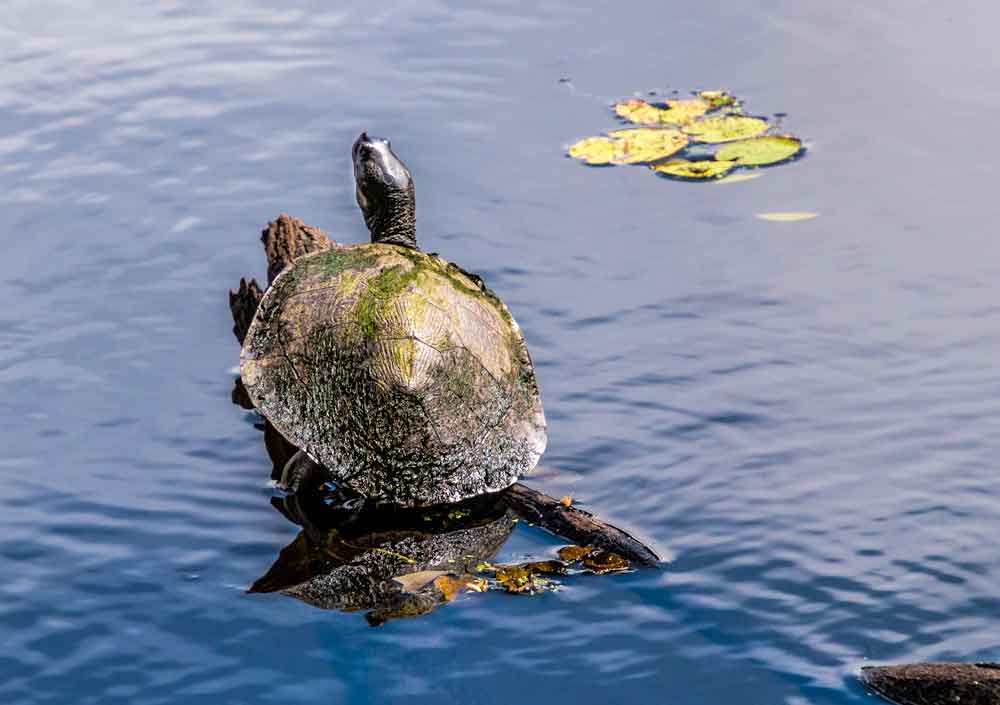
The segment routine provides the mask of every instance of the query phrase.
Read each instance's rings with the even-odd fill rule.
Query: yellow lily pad
[[[568,154],[572,157],[592,165],[599,165],[612,164],[618,152],[619,141],[608,137],[589,137],[578,141],[569,147]]]
[[[638,99],[632,99],[621,102],[615,104],[614,108],[617,115],[631,122],[646,125],[670,124],[677,125],[684,125],[704,114],[714,106],[710,101],[700,98],[674,99],[666,101],[664,108]]]
[[[766,121],[760,118],[740,115],[713,115],[696,121],[684,127],[684,131],[698,141],[710,143],[717,143],[754,137],[766,131],[770,125]]]
[[[756,213],[755,215],[758,219],[777,222],[790,222],[808,220],[818,217],[819,214],[814,212],[776,212]]]
[[[802,145],[800,140],[790,135],[768,135],[749,139],[740,140],[721,146],[716,155],[718,159],[731,160],[745,166],[760,166],[778,163],[794,156],[800,152]]]
[[[737,165],[732,161],[706,160],[673,159],[668,161],[650,165],[650,168],[659,173],[679,178],[693,180],[706,180],[720,178]]]
[[[703,100],[707,101],[712,109],[723,107],[735,108],[739,108],[739,100],[734,96],[724,91],[718,90],[701,90],[697,95]]]
[[[667,128],[629,128],[612,131],[608,133],[609,137],[621,140],[616,146],[616,152],[611,162],[627,164],[642,163],[665,158],[675,153],[687,145],[688,139],[686,135],[679,130]]]

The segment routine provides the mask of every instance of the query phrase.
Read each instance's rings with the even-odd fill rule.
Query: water
[[[639,702],[839,705],[870,701],[853,677],[865,662],[998,658],[996,615],[1000,612],[996,462],[1000,449],[1000,372],[995,364],[1000,266],[995,178],[999,56],[989,31],[1000,10],[987,4],[774,2],[738,4],[636,2],[624,9],[555,2],[468,6],[439,1],[335,6],[318,2],[280,11],[263,2],[12,2],[0,26],[0,196],[7,221],[0,275],[0,442],[5,483],[0,496],[0,701],[14,703],[376,703]],[[246,594],[299,531],[271,506],[270,465],[252,417],[228,401],[237,352],[224,293],[244,275],[264,275],[258,231],[282,210],[349,242],[365,239],[348,168],[349,144],[362,129],[389,136],[416,178],[420,242],[483,276],[503,296],[527,332],[550,422],[549,472],[533,484],[628,527],[674,559],[664,570],[567,580],[566,590],[526,599],[486,594],[373,629],[356,613],[323,610],[279,594]],[[810,143],[807,158],[740,185],[690,185],[663,181],[637,168],[587,169],[561,156],[571,141],[615,126],[606,103],[639,90],[729,88],[759,113],[788,112],[785,125]],[[559,541],[519,525],[498,558],[548,555]],[[769,223],[753,212],[818,211],[808,223]]]

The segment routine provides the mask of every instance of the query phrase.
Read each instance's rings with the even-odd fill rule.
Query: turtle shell
[[[547,443],[546,424],[531,361],[521,331],[504,304],[474,276],[434,255],[392,244],[338,246],[299,258],[277,277],[263,298],[245,340],[241,356],[241,376],[253,403],[286,438],[328,469],[337,481],[367,496],[411,507],[454,501],[506,488],[536,465]]]

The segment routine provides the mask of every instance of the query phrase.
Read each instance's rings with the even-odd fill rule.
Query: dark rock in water
[[[880,695],[901,705],[1000,705],[1000,663],[956,663],[938,662],[862,668],[861,680],[870,689]]]

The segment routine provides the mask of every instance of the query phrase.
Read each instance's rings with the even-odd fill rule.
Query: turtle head
[[[369,136],[363,132],[355,142],[352,149],[352,157],[356,187],[356,198],[370,232],[372,242],[394,244],[416,248],[415,229],[415,198],[411,176],[405,165],[393,152],[388,140]]]

